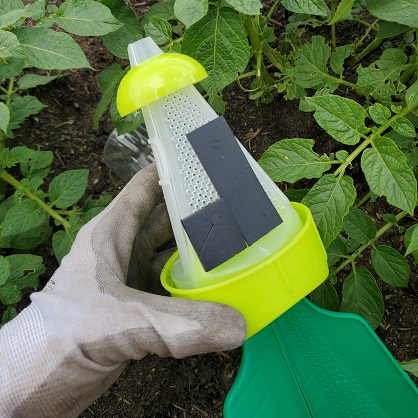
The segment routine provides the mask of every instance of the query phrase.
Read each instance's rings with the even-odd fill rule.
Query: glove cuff
[[[36,388],[40,386],[50,372],[55,362],[54,357],[47,344],[43,325],[42,316],[38,309],[33,304],[24,310],[14,319],[3,327],[0,334],[0,350],[2,358],[2,366],[0,372],[0,380],[2,383],[0,386],[0,416],[15,416],[16,408],[24,403]]]

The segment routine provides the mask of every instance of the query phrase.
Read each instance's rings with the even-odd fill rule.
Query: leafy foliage
[[[299,190],[300,183],[286,193],[310,207],[327,252],[331,272],[328,280],[311,294],[311,299],[325,308],[360,314],[375,328],[380,324],[384,310],[383,298],[377,283],[378,278],[394,286],[407,286],[409,278],[409,265],[418,260],[418,230],[414,224],[404,234],[405,253],[379,244],[379,238],[391,229],[403,232],[397,225],[401,220],[414,214],[417,202],[417,177],[418,157],[416,130],[418,126],[418,88],[416,58],[417,4],[402,0],[386,1],[322,0],[308,1],[281,0],[281,4],[290,14],[282,33],[273,30],[270,24],[277,2],[267,11],[258,0],[198,1],[171,0],[153,5],[141,19],[135,20],[130,10],[122,0],[105,0],[106,4],[123,25],[118,31],[104,36],[104,42],[115,55],[125,58],[128,42],[150,35],[164,51],[183,52],[199,60],[210,74],[200,87],[207,93],[210,104],[221,113],[226,105],[222,96],[223,88],[235,81],[257,103],[267,103],[280,93],[287,99],[299,99],[301,110],[312,113],[315,120],[333,142],[335,150],[327,155],[316,154],[314,140],[307,138],[285,138],[270,147],[259,160],[260,164],[274,181],[293,183],[310,178],[311,188]],[[104,96],[95,116],[96,124],[109,106],[115,126],[123,133],[142,122],[140,115],[121,120],[115,112],[113,95],[126,69],[113,64],[98,77]],[[352,43],[339,45],[335,28],[344,19],[354,19],[365,27]],[[383,225],[377,226],[375,219],[368,214],[364,205],[374,199],[384,199],[390,213],[384,216]],[[323,26],[323,34],[327,25],[330,29],[330,37],[312,36],[307,29]],[[365,65],[363,61],[372,52],[376,54]],[[370,257],[367,269],[360,260]]]
[[[16,315],[15,304],[21,300],[23,288],[37,288],[38,278],[45,270],[41,256],[30,254],[18,254],[19,250],[31,250],[44,246],[52,246],[59,261],[69,250],[78,230],[95,214],[99,213],[109,202],[109,198],[85,201],[84,205],[79,203],[86,191],[88,170],[69,170],[58,175],[50,181],[47,189],[44,184],[53,160],[53,152],[36,150],[25,147],[9,147],[6,142],[14,138],[14,133],[27,118],[40,112],[45,107],[36,97],[31,95],[28,91],[65,75],[59,71],[81,68],[91,68],[82,50],[70,34],[81,36],[103,36],[120,28],[122,24],[113,16],[109,8],[97,1],[91,0],[64,0],[60,6],[48,5],[43,1],[24,3],[20,0],[0,0],[0,89],[2,93],[0,102],[0,246],[4,255],[0,255],[0,302],[8,307],[1,321],[2,325]],[[53,70],[54,74],[34,73],[32,69]],[[52,24],[61,27],[61,32],[51,29]]]

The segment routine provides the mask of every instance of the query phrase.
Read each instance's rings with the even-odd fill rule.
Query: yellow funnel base
[[[290,243],[268,258],[233,278],[217,284],[195,289],[175,289],[171,276],[171,269],[178,256],[177,252],[168,260],[161,274],[161,281],[164,288],[174,297],[223,303],[234,307],[243,314],[247,322],[247,337],[250,337],[281,315],[322,283],[328,276],[327,256],[310,211],[307,207],[299,203],[292,203],[292,207],[296,210],[303,224],[301,231]]]

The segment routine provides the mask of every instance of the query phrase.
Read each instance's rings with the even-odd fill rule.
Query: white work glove
[[[154,210],[163,198],[155,166],[151,165],[137,174],[106,209],[81,229],[71,250],[42,292],[32,294],[32,304],[0,330],[0,417],[62,418],[76,417],[95,399],[108,389],[121,373],[130,359],[140,360],[149,353],[180,358],[190,355],[236,348],[245,340],[246,324],[241,314],[233,308],[220,304],[171,298],[143,292],[126,286],[133,242],[139,230],[136,250],[141,249],[140,262],[133,263],[137,269],[151,271],[149,264],[154,250],[163,244],[170,231],[168,218],[161,206]],[[139,281],[141,288],[147,277],[140,276]]]

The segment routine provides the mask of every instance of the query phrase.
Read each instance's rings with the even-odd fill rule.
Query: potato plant
[[[356,313],[364,317],[374,329],[380,324],[384,311],[384,303],[378,280],[399,287],[408,287],[411,265],[418,260],[418,229],[413,218],[417,203],[417,153],[418,104],[417,57],[418,3],[404,0],[314,0],[310,1],[278,0],[263,6],[259,0],[227,1],[170,0],[153,5],[145,15],[138,20],[122,0],[102,0],[124,26],[102,38],[106,46],[116,56],[127,59],[127,44],[149,35],[165,51],[178,51],[194,57],[204,65],[210,76],[200,84],[209,102],[217,111],[222,112],[226,104],[222,98],[222,89],[234,82],[247,92],[255,104],[268,103],[279,93],[289,100],[300,100],[300,110],[312,113],[317,123],[334,142],[335,152],[320,156],[314,151],[316,144],[310,138],[284,138],[269,148],[258,162],[276,182],[312,184],[308,189],[288,191],[292,200],[300,200],[311,209],[327,252],[331,272],[327,281],[309,296],[315,303],[331,310]],[[121,119],[117,114],[114,95],[118,84],[128,68],[114,64],[98,76],[104,97],[96,113],[96,124],[108,106],[114,122],[122,134],[143,123],[140,114]],[[338,37],[338,27],[348,20],[355,21],[362,29],[353,42],[344,44]],[[364,210],[367,203],[385,198],[388,209],[381,222]],[[391,229],[403,238],[404,248],[402,253],[388,245],[381,245],[379,239]],[[288,12],[286,24],[280,31],[272,19],[278,7]],[[319,28],[328,36],[311,36],[309,29]],[[354,164],[360,166],[360,173],[354,176],[351,169]],[[408,220],[408,230],[401,226],[403,220]]]
[[[83,204],[79,203],[87,188],[88,170],[68,170],[49,180],[48,188],[44,186],[53,160],[52,151],[39,151],[36,141],[33,149],[13,145],[14,133],[26,119],[40,112],[45,107],[31,92],[38,86],[47,84],[64,75],[66,70],[81,68],[91,68],[82,50],[70,34],[81,36],[102,36],[118,29],[121,25],[106,6],[94,0],[64,0],[59,7],[44,0],[24,2],[20,0],[0,0],[0,219],[0,302],[8,307],[1,321],[2,325],[16,314],[14,305],[21,300],[23,289],[29,287],[36,288],[39,277],[45,270],[41,256],[28,253],[23,253],[42,245],[52,246],[59,262],[68,251],[80,227],[105,207],[109,199],[86,199]],[[52,25],[58,26],[62,31],[53,30]]]

